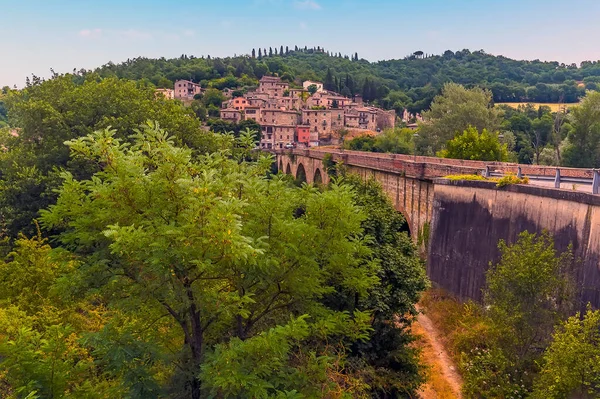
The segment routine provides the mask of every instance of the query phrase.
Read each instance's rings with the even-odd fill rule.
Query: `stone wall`
[[[430,234],[427,270],[431,280],[463,299],[481,300],[485,279],[485,273],[491,263],[499,259],[498,242],[502,239],[512,244],[523,230],[538,234],[547,229],[554,237],[557,249],[562,252],[572,243],[575,254],[580,260],[574,272],[580,291],[581,306],[588,302],[600,307],[600,197],[585,193],[531,186],[511,186],[498,189],[490,182],[436,180],[434,186],[434,200]]]

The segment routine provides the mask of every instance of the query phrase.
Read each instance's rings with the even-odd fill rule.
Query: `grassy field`
[[[496,105],[506,105],[515,109],[520,106],[524,106],[530,104],[536,109],[541,106],[547,106],[551,108],[552,112],[556,112],[560,109],[561,110],[568,109],[574,106],[578,106],[578,103],[566,103],[560,104],[556,103],[514,103],[496,103]]]

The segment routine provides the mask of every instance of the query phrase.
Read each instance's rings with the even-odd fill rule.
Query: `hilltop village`
[[[227,99],[222,105],[219,118],[229,122],[238,123],[243,120],[254,119],[261,127],[260,149],[277,149],[295,147],[313,147],[338,141],[341,131],[356,134],[371,132],[375,133],[395,126],[396,115],[394,110],[389,111],[364,104],[359,94],[350,99],[335,92],[324,90],[322,82],[305,81],[302,88],[292,88],[289,83],[282,81],[280,77],[262,76],[257,89],[233,98],[231,90],[224,90],[223,93]],[[188,80],[177,80],[174,85],[174,90],[164,89],[160,91],[167,97],[183,100],[188,100],[204,91],[199,85]]]

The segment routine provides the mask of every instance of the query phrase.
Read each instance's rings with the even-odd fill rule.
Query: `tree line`
[[[418,113],[428,108],[434,96],[438,94],[445,83],[450,82],[461,84],[469,88],[477,86],[491,90],[493,102],[555,102],[574,103],[584,96],[586,90],[595,90],[600,80],[600,65],[595,61],[584,61],[578,66],[574,64],[567,65],[556,62],[520,61],[488,54],[483,51],[447,51],[440,55],[412,56],[401,59],[372,62],[359,58],[357,53],[351,56],[328,52],[321,47],[303,48],[278,47],[260,48],[247,55],[222,58],[183,56],[173,59],[159,59],[137,58],[118,64],[109,63],[95,70],[102,76],[115,76],[136,80],[145,79],[160,87],[171,87],[176,79],[190,79],[207,87],[252,87],[263,75],[276,75],[291,83],[300,83],[304,80],[327,81],[327,86],[346,95],[360,94],[373,104],[401,112],[406,109],[412,113]]]
[[[591,168],[600,167],[600,112],[600,91],[589,91],[577,106],[568,107],[564,106],[554,110],[545,105],[521,105],[516,108],[506,105],[494,106],[491,91],[477,87],[469,89],[454,83],[447,83],[442,89],[441,94],[434,98],[429,109],[423,112],[417,128],[412,134],[401,127],[387,131],[378,137],[358,137],[345,144],[347,148],[366,151],[391,152],[463,159],[491,161],[507,161],[529,164]],[[374,145],[385,140],[403,142],[401,146]]]

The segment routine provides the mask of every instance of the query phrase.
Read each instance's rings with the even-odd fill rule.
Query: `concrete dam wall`
[[[546,230],[554,236],[556,249],[562,253],[572,243],[575,256],[581,260],[576,264],[575,275],[583,305],[588,302],[600,308],[600,197],[585,193],[562,190],[554,190],[532,186],[510,186],[497,189],[494,183],[479,181],[458,181],[436,180],[434,186],[434,205],[429,239],[428,274],[432,281],[463,299],[481,300],[485,279],[485,273],[490,263],[499,260],[498,242],[502,239],[512,244],[523,230],[536,234]]]

